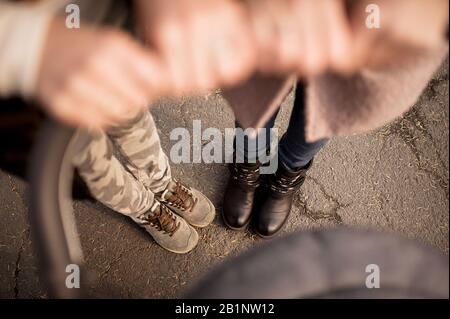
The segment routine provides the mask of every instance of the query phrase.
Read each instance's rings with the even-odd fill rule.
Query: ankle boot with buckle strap
[[[232,163],[230,166],[230,178],[224,196],[223,213],[222,213],[224,222],[228,227],[234,230],[242,230],[246,229],[250,222],[256,190],[260,183],[260,175],[259,171],[260,167],[260,162],[255,163]]]
[[[294,195],[304,182],[307,172],[312,164],[311,160],[306,166],[295,171],[290,170],[280,162],[277,172],[267,177],[263,184],[262,190],[255,217],[254,224],[254,229],[257,234],[265,239],[273,236],[281,230],[287,220],[291,210]]]

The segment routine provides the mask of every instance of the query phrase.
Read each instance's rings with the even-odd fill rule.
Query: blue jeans
[[[299,82],[296,87],[294,104],[287,130],[279,142],[278,155],[278,161],[289,169],[294,170],[301,168],[307,165],[329,140],[327,139],[322,139],[311,143],[306,141],[305,136],[305,119],[304,108],[305,98],[304,85]],[[253,139],[246,136],[244,136],[245,143],[235,143],[235,152],[246,158],[257,158],[262,151],[269,149],[270,145],[270,128],[273,128],[278,112],[278,110],[267,123],[265,126],[266,129]],[[236,121],[236,128],[241,126]],[[263,139],[261,135],[265,135]],[[257,141],[262,140],[262,142]]]

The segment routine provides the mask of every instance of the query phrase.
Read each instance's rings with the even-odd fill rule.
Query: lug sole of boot
[[[225,218],[223,211],[222,212],[221,216],[223,221],[226,226],[227,227],[232,230],[240,232],[244,232],[249,230],[249,228],[252,218],[248,218],[250,219],[241,227],[234,227],[228,224]]]
[[[260,238],[265,240],[269,240],[275,237],[276,237],[277,234],[279,234],[282,229],[281,228],[279,232],[278,230],[277,232],[273,234],[268,236],[264,235],[263,235],[258,232],[253,228],[254,229],[252,229],[255,234]]]
[[[253,232],[259,237],[263,239],[267,240],[271,239],[275,237],[283,230],[284,226],[284,223],[281,228],[278,231],[271,235],[263,235],[257,231],[253,226],[252,228]]]
[[[282,224],[278,231],[270,235],[264,235],[258,232],[255,225],[254,224],[254,220],[252,220],[252,231],[259,237],[263,239],[271,239],[274,237],[275,237],[284,229],[285,225],[287,222],[291,213],[290,211],[289,213],[285,220]],[[256,214],[254,215],[256,216]],[[256,219],[256,217],[254,218]],[[292,211],[292,208],[291,209]]]

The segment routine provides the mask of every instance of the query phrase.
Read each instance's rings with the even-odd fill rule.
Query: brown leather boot
[[[307,172],[312,164],[312,160],[307,166],[296,171],[288,170],[281,162],[276,173],[268,176],[264,182],[258,202],[258,206],[255,212],[254,229],[257,234],[264,238],[269,238],[273,236],[281,230],[287,220],[291,210],[294,195],[304,182]]]
[[[228,227],[234,230],[244,230],[250,224],[255,192],[260,183],[260,172],[259,174],[260,163],[232,163],[230,166],[230,176],[227,187],[225,191],[223,209],[222,214],[224,222]]]

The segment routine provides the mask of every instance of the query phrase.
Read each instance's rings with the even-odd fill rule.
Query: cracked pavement
[[[283,233],[307,229],[346,226],[366,227],[395,232],[433,246],[447,255],[449,249],[448,154],[449,148],[448,59],[437,73],[414,108],[395,122],[368,134],[333,139],[319,154],[302,190],[296,195],[293,210]],[[236,232],[224,228],[220,219],[221,197],[229,174],[225,164],[173,164],[173,175],[205,193],[217,207],[218,215],[212,226],[199,231],[200,243],[194,251],[186,255],[176,255],[159,248],[145,232],[126,218],[92,201],[78,201],[74,203],[75,211],[90,277],[92,281],[90,289],[93,294],[104,297],[131,297],[166,298],[180,296],[192,282],[213,266],[265,241],[248,232]],[[46,294],[39,280],[29,232],[26,197],[27,183],[0,170],[0,215],[2,222],[0,229],[0,298],[44,298]],[[233,116],[218,92],[206,97],[187,98],[180,101],[163,100],[157,103],[152,111],[160,131],[163,148],[168,152],[173,144],[169,138],[169,131],[176,126],[192,129],[192,120],[201,119],[203,127],[233,128]],[[286,127],[293,98],[291,94],[284,103],[276,125],[282,129]]]

